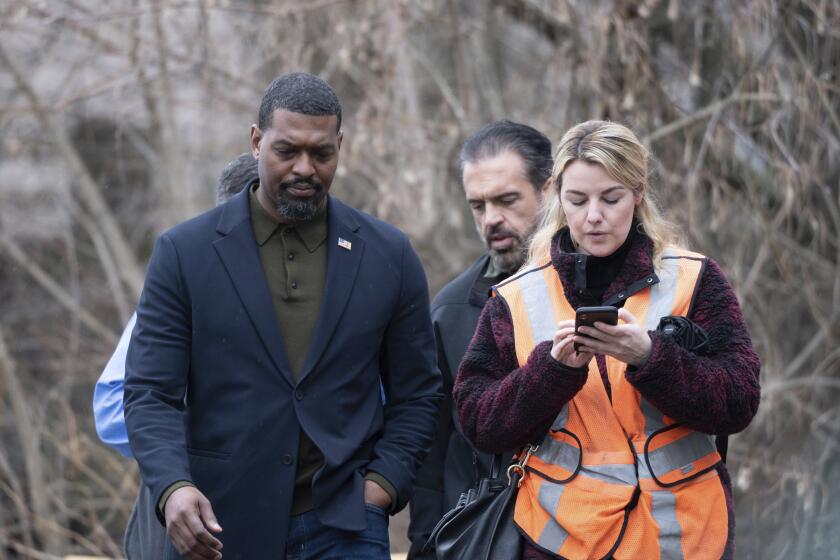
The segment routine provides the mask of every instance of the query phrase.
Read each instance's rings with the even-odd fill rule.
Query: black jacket
[[[471,340],[482,309],[489,296],[490,287],[505,277],[484,278],[484,274],[490,257],[484,254],[464,272],[441,289],[432,302],[431,311],[438,357],[438,366],[442,374],[445,398],[441,405],[437,435],[426,461],[419,471],[410,503],[410,523],[408,533],[411,543],[409,559],[434,559],[433,551],[420,553],[433,528],[443,515],[455,505],[461,493],[475,484],[479,474],[488,473],[492,455],[476,452],[462,434],[453,406],[452,389],[459,364]]]

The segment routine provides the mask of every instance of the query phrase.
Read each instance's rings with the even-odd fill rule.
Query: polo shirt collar
[[[254,183],[249,192],[249,201],[255,238],[259,246],[263,246],[273,236],[276,231],[291,228],[295,229],[304,245],[309,252],[314,252],[320,245],[326,241],[328,231],[327,214],[327,203],[322,207],[311,220],[295,224],[288,224],[280,223],[263,208],[256,196],[256,189],[259,188],[259,183]]]

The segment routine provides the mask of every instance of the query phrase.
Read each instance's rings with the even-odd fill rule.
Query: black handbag
[[[655,331],[662,333],[663,336],[674,340],[676,344],[697,355],[707,355],[709,352],[709,336],[702,327],[685,317],[679,316],[666,316],[661,319]]]
[[[481,478],[474,487],[462,494],[454,508],[445,514],[433,530],[425,548],[434,546],[437,560],[520,560],[523,540],[513,520],[516,495],[528,459],[537,447],[530,446],[521,462],[510,465],[504,475],[501,468],[502,455],[494,456],[488,478]]]

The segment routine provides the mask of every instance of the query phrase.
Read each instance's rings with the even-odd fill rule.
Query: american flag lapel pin
[[[338,246],[339,246],[349,251],[350,251],[352,247],[352,243],[351,242],[340,237],[338,239]]]

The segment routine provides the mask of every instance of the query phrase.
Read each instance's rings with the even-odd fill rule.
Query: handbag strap
[[[489,479],[499,479],[504,471],[510,476],[510,469],[521,471],[525,471],[523,470],[532,454],[537,451],[539,445],[529,444],[522,449],[526,450],[525,456],[518,462],[511,463],[508,467],[503,467],[503,454],[494,454],[492,457],[489,474]],[[474,459],[477,463],[477,457],[474,451]]]
[[[492,459],[490,467],[489,478],[494,479],[500,478],[502,470],[502,463],[503,461],[502,454],[495,454]]]

